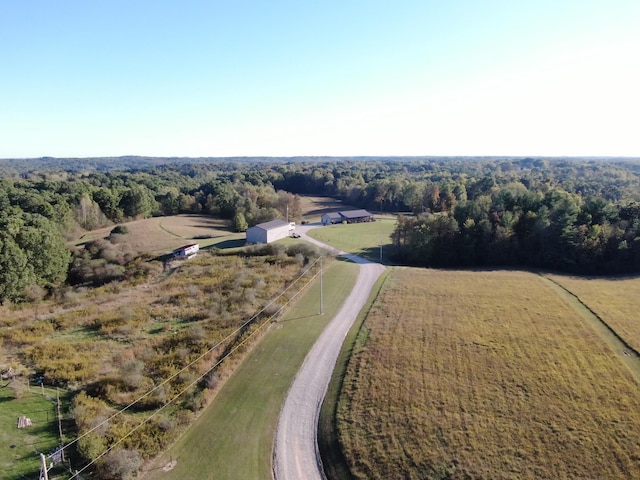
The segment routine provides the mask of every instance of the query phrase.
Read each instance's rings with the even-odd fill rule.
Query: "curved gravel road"
[[[292,384],[280,414],[274,443],[273,464],[273,472],[275,480],[320,480],[325,478],[318,449],[317,438],[318,422],[322,403],[343,342],[350,328],[367,300],[376,281],[386,267],[335,249],[307,236],[306,232],[317,225],[305,225],[296,229],[304,239],[360,264],[360,269],[355,286],[338,313],[327,326],[310,351]]]

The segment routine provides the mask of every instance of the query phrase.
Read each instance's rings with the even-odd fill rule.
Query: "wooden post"
[[[324,315],[323,308],[323,264],[322,255],[320,258],[320,315]]]
[[[61,422],[60,400],[59,397],[58,387],[56,387],[57,401],[56,408],[57,406],[57,416],[59,433],[60,445],[61,449],[64,444],[62,429]],[[61,458],[63,462],[65,461],[64,452],[63,448],[61,451]]]
[[[40,479],[38,480],[48,480],[48,474],[46,462],[46,458],[45,458],[44,454],[40,453],[41,465],[41,472]]]

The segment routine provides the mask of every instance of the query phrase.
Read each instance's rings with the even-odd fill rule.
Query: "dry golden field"
[[[164,254],[187,243],[196,242],[202,247],[211,245],[215,246],[226,240],[245,240],[245,233],[233,233],[229,221],[205,215],[184,215],[156,217],[134,221],[122,224],[128,228],[129,232],[126,236],[126,248],[142,254]],[[107,237],[114,227],[111,226],[85,233],[73,243],[79,244]]]
[[[640,277],[590,278],[553,275],[547,275],[551,280],[561,285],[575,295],[595,313],[635,350],[640,351]]]
[[[573,308],[543,279],[530,273],[506,271],[478,272],[394,268],[362,328],[346,376],[338,410],[338,423],[341,441],[355,478],[460,479],[640,479],[640,387],[617,356]]]

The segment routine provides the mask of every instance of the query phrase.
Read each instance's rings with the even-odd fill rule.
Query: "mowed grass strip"
[[[164,455],[156,460],[154,469],[145,474],[145,479],[271,479],[271,460],[274,435],[280,410],[289,387],[308,352],[324,328],[336,313],[350,292],[358,274],[358,265],[336,260],[324,273],[324,315],[319,315],[320,290],[318,281],[289,308],[284,317],[270,327],[269,331],[254,348],[223,387],[212,403],[183,437]],[[161,468],[173,460],[178,461],[173,469],[166,472]]]
[[[473,272],[394,268],[360,332],[360,350],[356,350],[349,365],[338,409],[338,426],[341,441],[354,478],[457,479],[640,479],[640,389],[624,366],[587,323],[538,276],[521,272]]]
[[[372,261],[382,263],[387,263],[388,258],[386,250],[392,245],[391,235],[396,225],[396,219],[385,218],[370,222],[351,224],[341,224],[321,227],[310,230],[307,234],[313,238],[346,252],[362,256]],[[382,262],[380,262],[380,248],[382,244]]]
[[[0,402],[2,406],[0,410],[0,447],[3,451],[0,455],[0,479],[37,478],[40,467],[40,460],[39,453],[48,454],[59,445],[56,411],[56,404],[45,396],[46,395],[56,398],[55,390],[45,389],[45,395],[41,394],[41,388],[32,386],[29,391],[23,378],[13,380],[14,386],[21,381],[19,398],[16,399],[10,380],[1,380],[0,385]],[[17,429],[18,419],[21,415],[31,419],[32,425],[21,429]]]
[[[548,275],[549,278],[574,294],[636,351],[640,351],[640,295],[640,277],[626,277],[590,278],[555,275]]]

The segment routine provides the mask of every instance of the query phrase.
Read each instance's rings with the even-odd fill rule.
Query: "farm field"
[[[635,350],[640,352],[640,299],[637,294],[640,290],[640,277],[628,277],[590,278],[556,275],[547,275],[548,278],[570,291],[575,295]]]
[[[229,221],[206,215],[185,214],[165,217],[156,217],[124,223],[130,232],[127,236],[126,245],[127,249],[143,254],[160,255],[171,251],[187,243],[199,243],[201,248],[212,247],[222,248],[244,246],[245,234],[233,232]],[[85,233],[73,243],[77,245],[107,237],[115,226],[111,226]]]
[[[357,275],[358,267],[354,264],[346,262],[333,262],[325,274],[324,289],[325,315],[319,315],[319,287],[318,282],[303,294],[278,322],[271,325],[270,329],[223,387],[217,397],[188,432],[165,454],[160,456],[145,476],[149,480],[159,479],[206,478],[226,479],[247,478],[271,478],[271,451],[274,432],[282,403],[290,385],[307,353],[324,327],[333,317],[349,293]],[[173,458],[177,463],[173,469],[165,472],[161,467],[170,463]]]
[[[354,478],[461,479],[640,479],[640,387],[620,360],[575,310],[552,289],[544,279],[529,273],[509,271],[473,272],[394,268],[360,331],[348,368],[338,408],[339,437]]]
[[[391,245],[391,235],[395,227],[396,223],[395,219],[389,218],[384,218],[371,222],[352,224],[343,224],[327,226],[316,228],[308,232],[309,236],[341,250],[354,254],[359,255],[372,261],[382,263],[387,263],[387,256],[385,252]],[[382,243],[382,262],[380,262],[380,247]]]

